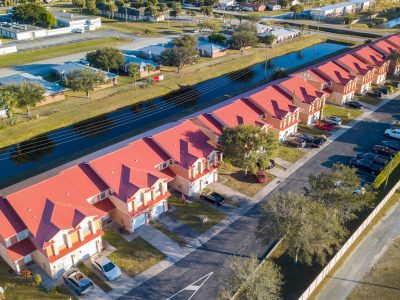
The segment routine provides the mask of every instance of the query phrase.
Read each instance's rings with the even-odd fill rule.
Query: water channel
[[[183,87],[178,91],[141,103],[126,107],[104,115],[76,124],[59,129],[23,142],[0,149],[0,189],[5,187],[21,180],[40,173],[86,154],[145,131],[220,102],[229,96],[233,96],[263,83],[273,74],[276,68],[282,68],[290,70],[320,60],[324,57],[331,55],[347,47],[346,45],[329,42],[325,42],[271,59],[271,63],[265,69],[265,63],[260,63],[248,68],[205,81],[189,87]]]

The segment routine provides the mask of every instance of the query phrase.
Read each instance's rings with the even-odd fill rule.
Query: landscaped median
[[[8,67],[12,66],[25,64],[62,56],[70,55],[76,53],[87,52],[98,48],[105,47],[115,46],[132,42],[132,40],[127,38],[121,37],[107,37],[78,42],[74,42],[63,45],[44,48],[28,51],[19,52],[5,55],[3,55],[0,61],[0,68]]]
[[[390,175],[400,164],[400,153],[399,151],[384,168],[380,174],[375,178],[372,184],[372,186],[376,189],[380,188],[385,181],[387,180]]]
[[[139,274],[163,260],[165,256],[155,248],[140,237],[138,237],[129,242],[119,235],[111,230],[105,230],[103,239],[117,250],[110,254],[108,257],[127,274],[133,277]]]

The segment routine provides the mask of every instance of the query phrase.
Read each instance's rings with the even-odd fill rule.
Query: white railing
[[[358,228],[347,241],[331,260],[325,267],[317,277],[309,286],[305,291],[299,298],[299,300],[305,300],[309,298],[309,297],[314,291],[322,281],[329,273],[351,246],[373,219],[380,211],[387,202],[396,191],[396,190],[400,188],[400,180],[389,192],[385,197],[378,205],[370,214],[367,218]]]

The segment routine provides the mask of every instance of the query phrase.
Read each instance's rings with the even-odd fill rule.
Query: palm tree
[[[129,76],[133,78],[134,84],[135,89],[136,87],[136,81],[139,77],[140,79],[140,66],[137,64],[131,62],[131,63],[128,64],[127,71]]]

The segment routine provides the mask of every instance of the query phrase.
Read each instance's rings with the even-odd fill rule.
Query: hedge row
[[[400,152],[398,152],[394,157],[392,160],[392,162],[389,162],[382,171],[375,179],[372,184],[372,186],[376,189],[378,189],[386,180],[389,177],[390,173],[394,171],[400,164]]]

